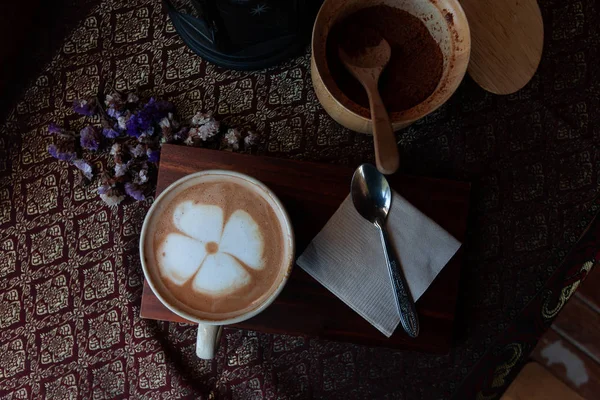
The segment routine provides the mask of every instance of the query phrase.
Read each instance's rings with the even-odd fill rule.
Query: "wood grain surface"
[[[579,347],[560,335],[554,329],[549,329],[540,340],[530,357],[543,366],[568,386],[586,399],[592,400],[596,398],[600,392],[600,364],[583,351]],[[600,340],[600,332],[597,332],[597,340]]]
[[[468,18],[472,41],[471,54],[468,71],[471,76],[482,88],[496,94],[508,94],[516,92],[528,83],[536,72],[542,56],[544,31],[541,13],[536,0],[505,0],[501,1],[487,0],[459,0]]]
[[[400,164],[398,148],[388,113],[379,92],[378,84],[382,72],[390,60],[391,56],[391,47],[385,39],[381,38],[380,44],[350,57],[340,46],[339,53],[340,58],[345,67],[361,84],[367,93],[369,101],[369,105],[373,127],[373,135],[376,165],[379,172],[386,175],[395,173],[398,169]]]
[[[421,320],[421,333],[417,339],[411,340],[399,329],[388,339],[296,265],[285,288],[276,301],[261,314],[234,326],[241,328],[266,332],[306,335],[335,340],[440,353],[447,352],[451,346],[460,271],[463,257],[462,247],[416,304]],[[235,170],[257,178],[274,191],[286,207],[294,226],[298,255],[321,229],[349,193],[350,181],[354,168],[281,159],[170,145],[164,145],[162,149],[157,189],[157,195],[174,181],[193,172],[209,169]],[[388,178],[393,188],[462,242],[465,236],[470,188],[469,183],[422,178],[396,174]],[[164,307],[145,283],[140,314],[144,318],[181,322],[185,321]]]
[[[553,323],[552,328],[562,335],[567,337],[574,343],[586,351],[589,355],[597,360],[600,360],[600,313],[594,308],[587,304],[576,296],[573,296],[562,309],[556,318]]]
[[[538,364],[533,362],[526,365],[508,388],[500,400],[585,400],[548,371]]]

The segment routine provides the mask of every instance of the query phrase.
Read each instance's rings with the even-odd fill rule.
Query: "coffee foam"
[[[255,220],[245,211],[239,209],[233,212],[225,225],[223,209],[216,205],[197,204],[192,201],[183,201],[178,204],[173,213],[172,223],[180,232],[172,232],[167,235],[157,249],[157,261],[162,274],[176,284],[182,286],[192,278],[192,288],[197,292],[215,296],[222,296],[233,292],[251,281],[251,276],[245,271],[244,266],[255,269],[263,269],[265,261],[263,257],[264,247],[263,236]]]
[[[149,269],[160,278],[163,297],[173,298],[190,313],[202,319],[220,320],[227,319],[246,312],[261,304],[276,288],[287,272],[284,238],[279,219],[269,202],[242,178],[230,177],[216,179],[208,175],[205,180],[177,191],[161,201],[163,206],[158,208],[150,222],[153,240],[147,240],[144,252]]]

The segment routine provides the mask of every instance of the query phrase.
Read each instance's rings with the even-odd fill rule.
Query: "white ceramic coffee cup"
[[[231,171],[219,170],[207,170],[188,175],[173,183],[158,196],[147,214],[142,228],[139,246],[141,263],[146,280],[156,296],[169,310],[183,318],[198,323],[196,350],[197,356],[204,359],[214,358],[220,339],[223,326],[238,323],[254,316],[261,312],[271,304],[282,290],[290,275],[294,262],[295,241],[292,226],[288,215],[280,201],[272,191],[262,183],[247,175]],[[178,305],[161,295],[159,288],[165,290],[162,282],[156,278],[157,274],[150,272],[144,253],[145,241],[152,239],[152,232],[149,233],[151,216],[159,209],[169,194],[184,184],[190,184],[195,180],[201,181],[207,175],[218,175],[240,178],[250,183],[257,193],[265,199],[273,209],[278,219],[284,239],[285,253],[281,267],[284,272],[274,291],[256,307],[233,318],[215,321],[199,318],[184,310]]]

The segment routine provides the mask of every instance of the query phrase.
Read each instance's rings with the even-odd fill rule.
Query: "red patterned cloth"
[[[50,158],[45,147],[54,140],[46,128],[51,121],[79,130],[86,120],[70,111],[73,99],[114,90],[140,89],[143,95],[156,94],[174,102],[183,118],[189,118],[195,110],[212,111],[226,123],[261,133],[265,142],[258,152],[273,156],[350,164],[372,160],[372,138],[340,128],[321,108],[311,87],[308,52],[269,70],[254,72],[228,71],[205,62],[187,49],[175,32],[158,0],[103,0],[86,15],[9,114],[0,131],[0,398],[14,399],[119,398],[230,398],[234,399],[377,398],[442,398],[499,397],[536,341],[597,259],[599,225],[594,224],[585,240],[576,247],[579,238],[599,210],[600,152],[598,145],[600,114],[598,5],[593,0],[543,1],[541,5],[545,24],[545,52],[538,72],[530,84],[512,96],[496,96],[483,91],[467,77],[455,95],[441,109],[398,134],[404,171],[415,174],[473,181],[473,193],[454,349],[446,356],[387,350],[300,337],[226,330],[216,359],[204,362],[195,357],[195,327],[139,319],[142,277],[137,251],[140,227],[152,198],[138,204],[128,200],[115,209],[105,206],[95,192],[96,183],[86,187],[74,186],[75,170]],[[113,167],[106,151],[90,157],[97,171]]]

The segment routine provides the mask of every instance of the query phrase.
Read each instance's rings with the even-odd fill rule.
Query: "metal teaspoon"
[[[419,321],[415,306],[403,273],[399,266],[399,263],[387,235],[385,222],[391,206],[392,193],[386,178],[371,164],[362,164],[354,173],[351,185],[351,194],[353,203],[356,209],[361,216],[376,226],[379,230],[384,251],[389,274],[395,294],[396,305],[399,312],[401,325],[409,336],[413,338],[417,337],[419,333]]]

